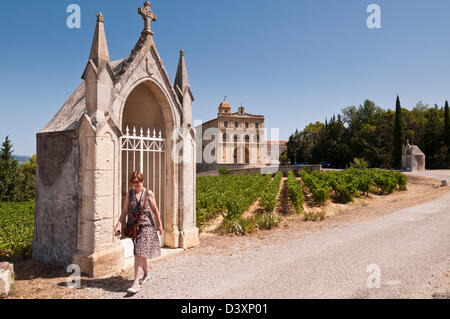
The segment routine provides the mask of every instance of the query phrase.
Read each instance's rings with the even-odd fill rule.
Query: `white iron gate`
[[[151,190],[155,195],[162,222],[164,223],[166,206],[164,201],[166,185],[166,142],[160,131],[157,137],[155,129],[152,134],[149,128],[144,136],[144,131],[141,127],[139,136],[137,135],[135,126],[131,135],[127,126],[125,135],[121,137],[122,171],[122,198],[124,199],[129,190],[130,186],[129,179],[132,173],[139,170],[143,175],[145,180],[144,187]]]

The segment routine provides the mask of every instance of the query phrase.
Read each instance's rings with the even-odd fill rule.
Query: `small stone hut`
[[[47,126],[37,134],[37,162],[35,224],[33,247],[33,258],[46,263],[62,265],[76,264],[80,266],[82,273],[96,277],[108,276],[121,271],[124,264],[124,249],[117,238],[113,237],[113,229],[121,213],[124,198],[130,186],[128,180],[132,171],[139,170],[145,174],[146,186],[155,193],[163,224],[162,246],[170,248],[189,248],[199,245],[195,211],[195,177],[196,149],[195,132],[192,126],[192,104],[194,100],[190,87],[184,53],[180,52],[179,64],[174,84],[169,78],[155,44],[151,24],[156,18],[151,9],[150,2],[146,1],[143,8],[137,10],[144,20],[144,28],[136,45],[128,58],[116,61],[110,61],[102,13],[98,13],[94,37],[87,65],[82,76],[83,81]]]
[[[424,171],[426,162],[425,163],[426,157],[424,153],[423,153],[417,145],[412,145],[408,143],[403,147],[402,158],[402,169],[406,171]]]

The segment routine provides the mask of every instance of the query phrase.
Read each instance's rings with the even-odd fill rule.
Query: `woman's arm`
[[[162,223],[158,207],[157,206],[155,197],[154,193],[150,190],[148,190],[148,194],[150,201],[151,208],[155,215],[162,230]]]

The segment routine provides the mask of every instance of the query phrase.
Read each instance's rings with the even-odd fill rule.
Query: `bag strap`
[[[145,210],[147,199],[148,191],[144,188],[145,193],[144,200],[144,204],[141,210],[140,214],[138,218],[137,222],[138,224],[140,220],[144,210]]]

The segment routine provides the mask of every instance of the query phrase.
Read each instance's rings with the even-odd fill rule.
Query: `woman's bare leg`
[[[135,256],[135,277],[134,282],[135,284],[139,284],[139,281],[141,277],[143,271],[144,261],[146,259],[140,256]]]
[[[148,275],[148,262],[147,258],[144,258],[144,262],[143,267],[144,276],[147,275]]]

